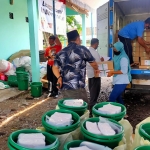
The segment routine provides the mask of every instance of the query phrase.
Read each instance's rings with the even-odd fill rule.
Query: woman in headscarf
[[[122,99],[122,94],[124,91],[126,87],[130,82],[131,80],[131,76],[130,71],[131,71],[129,58],[128,57],[124,49],[124,46],[122,42],[116,42],[114,45],[114,56],[113,60],[114,64],[114,71],[112,71],[108,72],[108,77],[114,76],[113,77],[113,85],[114,85],[111,95],[110,93],[109,101],[112,102],[117,102],[123,104],[124,104],[123,100]]]

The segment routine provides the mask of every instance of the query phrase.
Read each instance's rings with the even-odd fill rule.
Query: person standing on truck
[[[131,72],[130,74],[131,69],[129,59],[124,49],[124,46],[122,42],[116,42],[114,45],[114,56],[113,60],[114,64],[114,71],[112,71],[108,72],[108,77],[114,76],[113,77],[113,84],[114,86],[109,98],[110,103],[111,102],[115,102],[117,101],[119,103],[124,104],[123,100],[122,99],[122,94],[126,88],[126,86],[130,83],[131,79]]]
[[[101,84],[101,78],[96,76],[95,77],[95,73],[93,68],[87,61],[86,66],[86,72],[88,79],[88,86],[90,94],[90,100],[89,104],[90,116],[92,116],[92,108],[97,102],[98,97],[100,92]],[[93,38],[91,41],[91,47],[90,45],[89,50],[92,55],[95,59],[96,62],[104,61],[104,59],[102,56],[101,58],[97,50],[99,44],[99,40],[97,38]]]
[[[47,71],[48,87],[48,93],[49,91],[48,97],[53,97],[57,98],[58,96],[58,89],[56,83],[57,85],[57,79],[55,75],[53,74],[52,67],[54,63],[54,60],[57,53],[62,49],[62,45],[58,37],[56,36],[50,36],[49,38],[49,42],[50,46],[47,48],[46,48],[45,52],[45,56],[47,59],[48,60],[47,65]]]
[[[61,91],[63,98],[83,99],[84,101],[88,103],[87,92],[86,94],[85,85],[86,66],[86,62],[90,62],[89,63],[93,68],[94,70],[98,70],[98,66],[90,52],[86,47],[81,45],[81,42],[79,34],[77,30],[74,30],[67,33],[68,42],[68,46],[63,49],[57,54],[54,62],[53,71],[58,80],[57,82],[58,84],[58,88],[63,90],[61,90]]]
[[[150,44],[150,42],[145,41],[143,38],[144,29],[150,29],[150,18],[149,18],[144,21],[139,21],[133,22],[127,25],[119,31],[118,36],[119,40],[124,44],[124,47],[125,51],[129,58],[131,67],[133,65],[134,65],[132,53],[132,46],[131,41],[135,39],[136,37],[138,42],[143,48],[144,46],[146,53],[149,53],[150,52],[150,48],[146,46],[148,45],[146,44]]]

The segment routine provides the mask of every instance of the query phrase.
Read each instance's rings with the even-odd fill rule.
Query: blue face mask
[[[114,51],[115,56],[116,55],[120,55],[121,52],[120,51],[118,52]]]

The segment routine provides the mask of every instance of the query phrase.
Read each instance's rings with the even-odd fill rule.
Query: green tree
[[[78,30],[79,34],[82,32],[82,27],[80,23],[79,25],[79,23],[75,17],[76,16],[67,16],[66,19],[66,31],[69,32],[69,29],[72,28],[76,28]],[[62,35],[57,36],[59,37],[61,41],[67,40],[66,39],[66,37]]]

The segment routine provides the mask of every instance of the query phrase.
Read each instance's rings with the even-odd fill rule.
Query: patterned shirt
[[[63,49],[58,53],[57,54],[54,63],[55,66],[59,67],[61,74],[63,78],[63,84],[62,89],[65,90],[69,90],[83,88],[85,87],[85,83],[86,67],[86,62],[87,62],[91,63],[95,61],[95,60],[88,49],[85,47],[77,44],[73,42],[70,42],[68,46]]]

